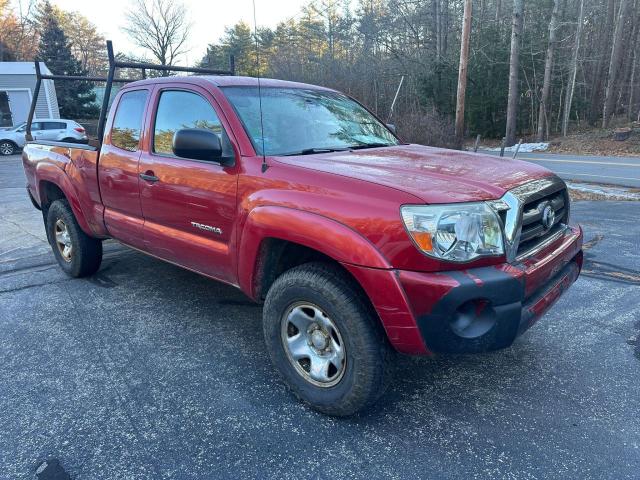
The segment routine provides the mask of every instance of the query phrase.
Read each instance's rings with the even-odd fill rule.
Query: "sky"
[[[222,35],[226,26],[230,26],[242,20],[254,27],[253,0],[183,0],[192,20],[192,26],[189,44],[190,50],[180,63],[189,65],[197,63],[205,53],[207,45],[218,40]],[[50,2],[65,10],[78,12],[88,18],[106,38],[113,40],[115,52],[142,54],[144,52],[131,43],[121,28],[125,23],[125,13],[132,2],[123,0],[52,0]],[[278,23],[298,16],[305,0],[255,0],[257,23],[259,27],[273,27]]]

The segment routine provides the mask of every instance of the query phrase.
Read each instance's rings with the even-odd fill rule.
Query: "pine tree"
[[[42,5],[39,17],[40,29],[40,39],[38,51],[38,59],[46,64],[54,75],[69,75],[78,76],[87,75],[80,62],[72,55],[71,46],[60,25],[51,5],[48,1]],[[98,114],[98,107],[94,104],[96,97],[91,82],[79,81],[64,81],[56,83],[56,91],[61,117],[73,119],[89,118]]]
[[[201,67],[219,69],[227,69],[229,64],[229,56],[233,55],[235,59],[236,73],[239,75],[256,76],[258,72],[256,66],[256,48],[255,39],[250,26],[244,22],[240,22],[231,27],[225,29],[225,34],[218,44],[210,44],[207,48],[207,52],[200,63]],[[260,41],[260,32],[258,32]]]

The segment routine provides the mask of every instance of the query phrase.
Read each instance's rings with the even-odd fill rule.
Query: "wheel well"
[[[344,272],[369,302],[368,297],[356,279],[336,260],[321,252],[297,243],[274,238],[267,238],[262,241],[256,263],[254,279],[254,285],[255,299],[259,301],[264,300],[269,289],[275,280],[284,272],[299,265],[311,262],[322,262],[334,265]]]
[[[11,144],[18,149],[19,149],[19,146],[13,140],[9,139],[0,139],[0,143],[7,142]]]
[[[42,211],[46,213],[49,207],[53,201],[61,199],[66,199],[66,197],[61,189],[55,184],[51,182],[45,181],[40,184],[40,190],[41,205]]]

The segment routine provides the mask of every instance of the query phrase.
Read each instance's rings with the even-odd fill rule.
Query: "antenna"
[[[254,25],[254,35],[256,47],[256,60],[257,76],[258,90],[259,100],[260,122],[261,133],[262,151],[262,168],[261,166],[262,173],[265,173],[269,167],[266,161],[265,151],[264,132],[263,113],[261,92],[260,71],[259,44],[257,32],[257,28],[256,11],[255,0],[252,0],[253,5]]]

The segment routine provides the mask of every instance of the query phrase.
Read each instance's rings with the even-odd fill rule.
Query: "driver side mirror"
[[[396,128],[395,124],[387,123],[386,126],[392,133],[397,134]]]
[[[229,165],[233,164],[233,158],[223,158],[221,141],[218,135],[210,130],[189,128],[176,131],[173,137],[172,148],[174,155],[183,158],[218,162],[222,165]]]

